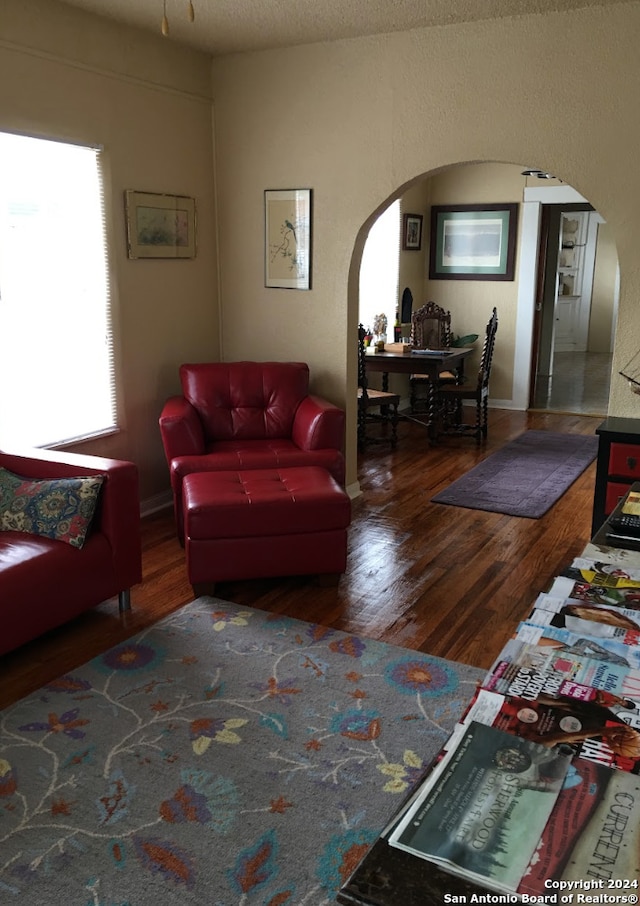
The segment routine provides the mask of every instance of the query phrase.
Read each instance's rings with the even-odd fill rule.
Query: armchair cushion
[[[101,490],[90,530],[81,549],[67,543],[13,529],[0,531],[0,655],[74,618],[79,614],[116,595],[125,603],[131,587],[142,580],[138,469],[132,462],[52,450],[31,450],[8,452],[0,450],[0,466],[14,474],[36,482],[85,479],[101,479]]]
[[[42,480],[30,479],[17,475],[6,469],[0,467],[0,530],[22,532],[65,542],[77,548],[83,547],[96,507],[99,493],[103,483],[103,476],[98,476]]]
[[[291,437],[295,415],[299,405],[308,394],[309,371],[307,366],[301,363],[271,363],[238,362],[228,363],[185,364],[180,367],[180,378],[184,397],[193,407],[199,415],[206,443],[214,439],[218,441]]]

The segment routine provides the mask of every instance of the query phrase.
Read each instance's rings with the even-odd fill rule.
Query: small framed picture
[[[403,237],[402,246],[403,250],[421,250],[422,242],[423,215],[407,213],[403,215]]]
[[[186,196],[125,190],[125,201],[128,257],[132,259],[151,258],[187,259],[196,257],[196,216],[195,199]]]
[[[312,189],[292,189],[288,190],[265,190],[264,196],[265,212],[265,286],[269,287],[307,290],[311,288],[312,197]]]

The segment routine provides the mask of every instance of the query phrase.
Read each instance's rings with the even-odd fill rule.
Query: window
[[[400,200],[390,205],[379,217],[371,228],[364,247],[360,272],[360,288],[359,319],[363,326],[372,328],[375,315],[382,313],[387,314],[387,338],[393,340],[393,329],[398,301],[400,241],[401,237],[401,219]]]
[[[100,150],[0,132],[0,336],[2,340],[0,366],[0,446],[51,446],[116,429],[116,417],[113,348]]]

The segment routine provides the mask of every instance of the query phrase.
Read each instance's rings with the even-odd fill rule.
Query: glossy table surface
[[[430,354],[383,352],[367,352],[365,359],[365,366],[367,370],[373,372],[436,375],[443,370],[456,370],[473,351],[473,347],[461,347],[442,350],[440,354]]]

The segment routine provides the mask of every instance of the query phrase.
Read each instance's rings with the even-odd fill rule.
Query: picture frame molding
[[[518,202],[498,203],[455,205],[434,205],[431,209],[431,222],[429,268],[429,279],[473,280],[478,281],[514,281],[518,210]],[[500,259],[498,265],[464,264],[443,265],[442,260],[447,223],[455,222],[455,220],[481,223],[489,221],[500,223]]]
[[[312,285],[313,191],[310,187],[296,189],[264,189],[264,283],[267,288],[310,290]]]
[[[402,249],[405,251],[420,251],[422,247],[423,221],[423,215],[411,213],[404,213],[402,227]]]
[[[196,257],[197,250],[196,227],[196,205],[195,198],[189,196],[133,190],[125,190],[125,213],[127,244],[127,254],[130,259],[191,259]],[[164,233],[167,241],[145,241],[144,230],[157,229],[159,236]],[[182,214],[179,224],[176,219],[171,223],[171,212],[178,212]]]

